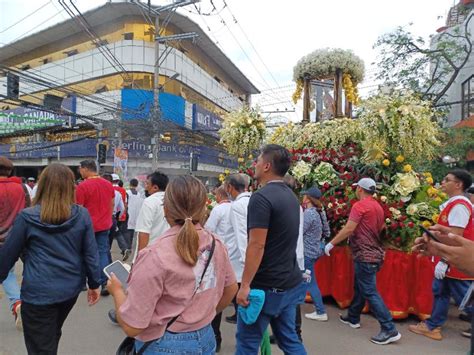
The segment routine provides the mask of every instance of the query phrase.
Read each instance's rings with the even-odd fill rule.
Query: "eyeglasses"
[[[444,183],[451,182],[459,182],[459,180],[453,179],[443,178],[441,182],[446,182]]]

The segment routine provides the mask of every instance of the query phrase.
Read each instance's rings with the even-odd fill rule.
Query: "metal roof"
[[[217,46],[198,25],[187,17],[175,12],[171,18],[170,24],[175,26],[184,32],[196,32],[199,36],[195,42],[197,46],[225,72],[229,75],[234,82],[249,94],[256,94],[261,93],[256,87],[241,71]],[[5,63],[10,59],[20,54],[31,51],[71,36],[83,33],[83,30],[76,25],[71,18],[29,36],[23,38],[15,42],[6,45],[0,48],[0,63]],[[129,16],[138,16],[142,17],[142,13],[137,5],[132,3],[112,3],[112,2],[91,10],[83,14],[91,26],[97,26]],[[84,40],[89,39],[84,32]],[[162,13],[161,16],[165,17],[167,13]]]

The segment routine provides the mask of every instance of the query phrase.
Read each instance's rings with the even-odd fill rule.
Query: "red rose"
[[[328,183],[324,183],[323,187],[326,189],[329,189],[330,185]]]
[[[409,228],[414,228],[415,224],[411,221],[409,222],[407,223],[409,224],[407,224]]]
[[[395,222],[391,224],[390,227],[392,230],[396,230],[398,227],[397,223]]]

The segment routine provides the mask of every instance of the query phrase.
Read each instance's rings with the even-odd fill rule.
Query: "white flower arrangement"
[[[421,185],[418,177],[416,173],[411,171],[407,173],[397,173],[393,178],[395,181],[391,188],[391,193],[394,195],[400,195],[406,202],[408,197],[415,191],[419,189]]]
[[[223,123],[223,127],[219,132],[221,138],[220,140],[230,154],[241,157],[243,156],[247,157],[253,151],[259,148],[264,141],[266,132],[264,119],[259,112],[259,108],[255,109],[247,107],[243,107],[242,109],[231,112],[224,116]]]
[[[330,185],[332,185],[338,178],[338,176],[332,164],[331,164],[327,162],[322,162],[314,169],[313,176],[315,181],[321,186],[322,186],[326,183]]]
[[[316,50],[300,59],[294,68],[293,78],[295,81],[302,80],[307,73],[311,79],[320,79],[333,78],[337,69],[341,69],[344,74],[349,74],[355,86],[363,80],[365,69],[364,62],[350,50],[324,48]]]
[[[292,169],[292,174],[298,181],[302,183],[306,180],[305,178],[310,174],[312,169],[312,165],[302,160],[299,160]]]
[[[365,159],[370,162],[378,159],[386,153],[400,154],[408,160],[416,161],[429,160],[434,157],[436,148],[440,143],[438,139],[440,133],[438,124],[433,119],[438,114],[431,106],[429,101],[424,101],[411,92],[398,91],[389,95],[379,94],[363,102],[361,114],[359,118],[361,130],[365,133],[362,142],[363,151],[371,153],[366,155]]]

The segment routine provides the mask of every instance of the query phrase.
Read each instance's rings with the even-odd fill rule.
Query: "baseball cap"
[[[36,181],[34,177],[30,177],[26,180],[29,181],[34,181],[32,182]]]
[[[113,181],[117,181],[121,179],[120,178],[119,175],[114,173],[115,174],[111,174],[112,178]]]
[[[376,188],[376,184],[374,180],[370,178],[362,178],[356,183],[352,185],[354,185],[358,186],[367,191],[374,192],[375,192]]]
[[[318,187],[312,187],[307,190],[301,191],[300,195],[307,195],[314,198],[319,199],[322,197],[322,194]]]

